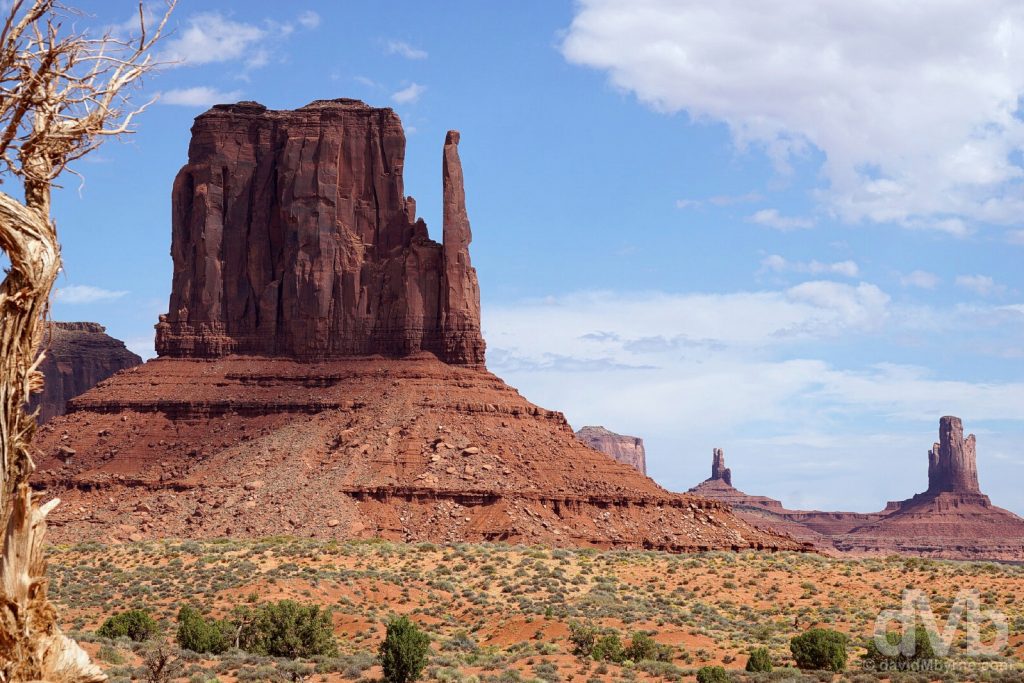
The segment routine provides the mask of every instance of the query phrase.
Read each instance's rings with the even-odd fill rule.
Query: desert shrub
[[[136,609],[119,613],[108,618],[97,631],[97,635],[106,638],[114,639],[126,637],[136,642],[142,642],[149,639],[158,631],[158,624],[146,610]]]
[[[379,654],[385,680],[389,683],[410,683],[419,679],[426,664],[429,651],[430,637],[404,615],[388,622],[385,638],[380,647]]]
[[[298,658],[329,657],[338,656],[338,646],[333,634],[330,610],[322,610],[318,605],[303,605],[291,600],[282,600],[276,603],[263,603],[253,610],[239,610],[232,617],[239,631],[239,647],[248,652],[275,657]]]
[[[845,634],[827,629],[813,628],[798,636],[793,637],[790,642],[790,648],[794,659],[798,667],[802,669],[823,670],[842,672],[846,668],[848,638]]]
[[[719,666],[705,666],[698,669],[696,676],[697,683],[731,683],[732,679],[723,667]]]
[[[591,657],[597,637],[597,631],[595,627],[589,624],[581,624],[577,622],[570,622],[569,627],[570,632],[569,639],[572,644],[572,652],[577,656],[582,658]]]
[[[230,634],[233,630],[230,623],[218,621],[207,621],[196,608],[186,605],[179,610],[178,617],[178,629],[176,635],[177,644],[182,648],[198,653],[209,653],[220,654],[227,650],[231,643]]]
[[[913,671],[920,670],[924,667],[926,662],[933,663],[939,660],[932,646],[928,631],[921,624],[914,627],[913,650],[908,653],[903,652],[901,646],[903,634],[896,632],[886,632],[886,639],[889,645],[899,648],[899,652],[892,656],[883,654],[873,639],[868,642],[866,647],[867,652],[862,661],[865,668],[886,671]]]
[[[632,635],[631,643],[625,650],[625,658],[637,662],[648,660],[655,660],[658,658],[659,650],[657,643],[647,634],[641,632],[637,632]]]
[[[770,654],[767,648],[761,647],[752,651],[748,660],[745,668],[747,672],[771,672],[773,667]]]
[[[598,638],[595,643],[592,650],[592,656],[594,660],[603,661],[622,662],[625,658],[625,651],[618,634],[613,632],[604,635]]]

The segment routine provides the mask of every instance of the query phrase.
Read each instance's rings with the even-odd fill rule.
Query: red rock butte
[[[376,354],[399,357],[427,350],[449,364],[483,365],[485,344],[480,333],[479,288],[469,257],[471,231],[466,209],[457,131],[449,132],[443,149],[443,245],[429,239],[426,224],[416,217],[416,201],[403,193],[405,138],[399,117],[390,109],[377,109],[352,99],[317,101],[295,111],[274,111],[253,102],[217,106],[195,119],[187,164],[179,171],[173,186],[172,234],[173,280],[168,314],[157,324],[156,349],[161,357],[206,358],[238,354],[321,360]]]
[[[42,423],[65,412],[67,402],[119,371],[142,363],[142,359],[126,348],[123,342],[107,335],[104,326],[91,322],[49,322],[45,330],[43,346],[44,358],[39,367],[44,377],[44,386],[42,391],[31,396],[28,411],[39,409],[38,421]]]
[[[618,434],[600,426],[585,426],[576,432],[577,438],[588,446],[605,454],[617,461],[631,466],[646,475],[646,460],[644,444],[642,439],[638,437]]]
[[[432,241],[402,186],[405,138],[396,114],[351,100],[329,100],[291,111],[271,111],[253,102],[218,106],[196,118],[188,162],[175,181],[172,200],[173,280],[169,313],[157,325],[158,358],[114,376],[69,403],[69,412],[40,429],[36,487],[65,500],[49,518],[55,540],[291,535],[338,538],[367,537],[448,542],[494,540],[561,545],[649,548],[683,551],[718,549],[806,549],[806,545],[740,521],[720,502],[667,492],[642,474],[579,442],[562,414],[533,405],[485,368],[477,279],[469,258],[470,231],[456,131],[449,132],[442,151],[443,245]]]

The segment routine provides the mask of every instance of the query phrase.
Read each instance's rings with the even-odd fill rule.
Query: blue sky
[[[97,320],[142,355],[151,356],[153,327],[170,294],[170,185],[186,156],[191,120],[213,102],[254,99],[274,108],[294,108],[319,98],[352,97],[396,109],[407,128],[406,186],[435,237],[440,237],[440,155],[446,129],[459,128],[491,368],[536,403],[564,411],[573,425],[600,424],[647,440],[650,473],[667,488],[683,490],[708,475],[712,447],[723,447],[739,488],[796,506],[871,511],[925,489],[926,456],[942,414],[958,414],[978,436],[980,478],[995,503],[1024,514],[1024,296],[1020,265],[1024,254],[1024,127],[1017,104],[1024,89],[1024,11],[1016,3],[988,0],[979,3],[775,2],[644,0],[477,2],[230,2],[181,0],[163,54],[179,62],[149,79],[139,97],[162,96],[140,119],[136,135],[104,147],[77,167],[85,182],[68,175],[55,207],[67,267],[53,308],[56,320]],[[89,26],[119,25],[132,18],[133,1],[83,2]]]

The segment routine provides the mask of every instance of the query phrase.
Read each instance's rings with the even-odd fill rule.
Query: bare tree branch
[[[38,352],[52,288],[62,263],[56,229],[50,215],[51,190],[57,177],[73,162],[98,147],[107,138],[131,132],[134,117],[148,106],[132,107],[129,94],[155,66],[152,54],[177,0],[167,0],[167,9],[154,31],[148,30],[141,1],[139,5],[139,38],[125,41],[108,33],[99,38],[64,29],[62,21],[71,13],[53,0],[14,0],[0,31],[0,174],[19,178],[24,190],[24,202],[0,191],[0,247],[10,259],[10,268],[0,287],[0,533],[4,534],[0,562],[0,682],[39,681],[89,683],[106,678],[77,644],[60,633],[55,610],[47,599],[43,545],[46,514],[58,501],[40,507],[34,503],[28,481],[35,468],[29,449],[36,427],[34,415],[26,415],[23,408],[31,393],[42,387]]]

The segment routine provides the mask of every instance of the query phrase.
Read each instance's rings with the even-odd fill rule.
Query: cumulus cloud
[[[1001,293],[1005,291],[1005,287],[996,283],[992,277],[984,275],[977,274],[975,275],[958,275],[955,279],[955,284],[959,287],[966,289],[982,296]]]
[[[768,209],[762,209],[749,216],[748,220],[754,223],[785,232],[794,230],[811,228],[815,225],[811,219],[798,217],[789,217],[781,215],[777,209],[770,208]]]
[[[833,274],[853,278],[859,276],[859,267],[857,263],[851,260],[827,263],[814,260],[806,262],[788,260],[780,255],[772,254],[761,260],[762,270],[780,273],[785,272],[805,273],[818,275],[823,274]]]
[[[784,290],[709,294],[583,292],[483,307],[490,368],[540,405],[564,411],[573,426],[602,424],[646,439],[649,470],[658,481],[675,490],[685,489],[705,477],[712,447],[725,447],[735,473],[760,493],[782,498],[791,504],[872,511],[924,488],[925,460],[940,414],[961,414],[981,439],[983,466],[997,481],[986,485],[1002,504],[1024,510],[1024,498],[1012,483],[1000,488],[1001,479],[1019,480],[1020,470],[994,468],[986,458],[1003,446],[1011,448],[1024,423],[1024,383],[1012,381],[974,382],[944,377],[922,367],[860,359],[871,339],[891,339],[916,330],[941,348],[944,356],[957,351],[950,341],[973,327],[975,319],[992,316],[994,309],[913,311],[897,306],[877,286],[812,281]],[[1018,346],[1024,318],[1016,308],[992,319],[1005,327],[1008,341]],[[851,363],[814,357],[832,344],[849,345],[852,341],[861,349]],[[986,421],[1001,421],[1000,438],[984,435],[978,428]],[[883,461],[888,475],[880,483],[876,474]]]
[[[127,295],[127,291],[110,290],[88,285],[71,285],[55,289],[54,297],[55,301],[64,304],[87,304],[115,300]]]
[[[429,55],[425,50],[415,47],[404,41],[392,40],[387,42],[385,49],[386,53],[390,55],[398,55],[413,60],[425,60]]]
[[[411,83],[410,85],[392,94],[391,97],[392,101],[398,104],[408,104],[417,102],[422,94],[426,91],[427,87],[416,83]]]
[[[903,286],[925,289],[934,289],[941,281],[939,277],[931,272],[920,270],[915,270],[900,277],[900,281]]]
[[[199,65],[244,59],[258,64],[266,60],[265,52],[260,46],[267,37],[267,30],[255,25],[232,20],[217,12],[205,12],[187,17],[185,25],[165,43],[160,59],[180,65]]]
[[[215,88],[207,86],[194,86],[196,87],[169,90],[160,94],[160,102],[164,104],[195,107],[208,107],[218,103],[228,103],[238,101],[242,92],[237,90],[227,91],[221,91]]]
[[[849,222],[867,220],[965,234],[975,222],[1014,225],[1024,213],[1024,174],[1017,155],[1024,142],[1024,121],[1016,114],[1024,88],[1024,6],[1014,0],[979,0],[973,3],[894,3],[887,0],[752,3],[729,0],[709,4],[698,0],[581,0],[561,48],[569,62],[604,70],[614,86],[635,93],[640,100],[660,112],[686,112],[692,120],[726,122],[738,147],[763,149],[782,170],[814,148],[824,154],[822,173],[828,186],[820,195],[830,210]]]

